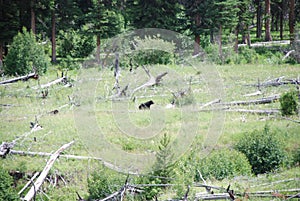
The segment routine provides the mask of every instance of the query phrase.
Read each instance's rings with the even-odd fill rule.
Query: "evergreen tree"
[[[107,39],[106,38],[112,37],[120,33],[123,26],[122,25],[123,20],[122,17],[118,11],[116,1],[106,0],[93,0],[92,5],[92,7],[86,17],[86,23],[90,24],[90,26],[88,32],[94,35],[96,35],[97,39],[97,47],[96,58],[99,63],[100,61],[100,52],[101,38]]]
[[[184,8],[185,14],[187,19],[186,28],[190,30],[194,36],[195,43],[194,48],[194,52],[193,54],[195,55],[199,53],[200,49],[199,50],[201,40],[200,36],[201,34],[205,34],[208,29],[209,20],[206,17],[207,11],[208,1],[200,0],[182,0],[180,1]]]
[[[166,1],[158,0],[153,0],[149,1],[141,0],[129,0],[127,3],[128,11],[133,27],[140,29],[141,28],[161,28],[176,31],[180,28],[179,21],[179,17],[182,11],[181,10],[180,5],[177,0],[164,0]]]
[[[46,72],[48,65],[48,61],[45,55],[43,47],[39,44],[36,41],[35,35],[31,32],[27,32],[26,28],[24,28],[23,33],[19,33],[15,36],[11,45],[9,48],[9,51],[5,59],[4,66],[4,70],[6,74],[13,75],[17,74],[18,75],[24,75],[34,71],[36,71],[41,74]]]
[[[0,51],[0,62],[3,61],[4,56],[7,52],[6,46],[18,32],[20,21],[19,22],[18,11],[19,8],[16,0],[0,0]]]

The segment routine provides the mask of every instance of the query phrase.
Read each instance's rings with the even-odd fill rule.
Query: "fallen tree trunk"
[[[262,83],[254,84],[253,84],[249,86],[254,86],[259,88],[262,87],[266,87],[275,86],[275,87],[277,86],[291,84],[300,85],[300,81],[299,78],[291,79],[285,79],[284,81],[284,76],[283,76],[281,77],[280,77],[270,80],[267,81]]]
[[[82,156],[70,155],[60,155],[60,158],[72,159],[81,160],[95,160],[102,161],[104,166],[105,166],[111,169],[115,170],[119,172],[123,172],[125,171],[116,166],[110,163],[106,162],[101,158],[97,157]],[[47,157],[52,155],[51,153],[43,152],[38,152],[24,151],[14,150],[10,150],[10,154],[20,155],[35,156]],[[134,172],[129,172],[128,174],[134,175],[138,174]]]
[[[260,114],[264,114],[268,115],[280,113],[280,110],[278,109],[272,109],[258,110],[242,109],[227,109],[224,111],[231,112],[238,112],[245,113]]]
[[[42,85],[41,85],[38,87],[34,87],[34,89],[36,89],[41,88],[41,89],[50,87],[50,86],[60,83],[66,83],[67,81],[67,77],[63,76],[63,77],[57,79],[46,84]]]
[[[34,179],[40,174],[40,172],[36,172],[34,175],[26,184],[18,193],[19,196],[32,182],[33,184]]]
[[[272,102],[277,100],[281,97],[279,95],[275,95],[273,96],[260,99],[245,101],[236,101],[221,103],[219,104],[223,105],[243,105],[260,104],[265,104],[272,103]]]
[[[60,148],[53,154],[51,156],[43,170],[40,175],[34,183],[30,190],[29,191],[25,196],[23,200],[28,201],[30,201],[34,196],[35,198],[36,193],[39,189],[43,183],[49,172],[54,163],[58,157],[61,153],[62,152],[69,147],[75,142],[73,141],[72,141],[69,143],[64,145]]]
[[[3,81],[0,82],[0,85],[14,83],[14,82],[23,81],[27,81],[29,79],[38,79],[38,74],[34,73],[30,73],[30,74],[18,77]]]

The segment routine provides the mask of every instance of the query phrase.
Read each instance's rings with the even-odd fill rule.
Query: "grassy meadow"
[[[54,85],[48,88],[48,96],[43,99],[41,85],[57,79],[57,71],[54,67],[38,80],[28,80],[6,85],[0,85],[0,142],[10,142],[16,139],[15,150],[52,153],[65,144],[75,139],[74,144],[62,154],[96,157],[102,158],[107,162],[123,168],[125,173],[129,171],[144,172],[143,162],[126,161],[127,154],[138,155],[149,157],[158,151],[158,144],[163,134],[168,134],[177,149],[175,155],[179,157],[187,153],[191,144],[197,144],[201,152],[202,146],[209,146],[213,149],[230,148],[241,138],[244,133],[263,129],[266,124],[273,130],[280,132],[280,138],[284,142],[286,151],[291,153],[300,147],[300,124],[282,118],[281,113],[271,114],[255,114],[221,110],[217,108],[225,107],[220,104],[202,107],[206,103],[216,99],[221,99],[221,103],[242,100],[252,100],[270,96],[283,94],[291,89],[295,89],[295,85],[283,85],[275,87],[261,87],[261,95],[247,97],[243,95],[256,92],[258,88],[252,85],[281,77],[294,79],[300,76],[300,65],[277,65],[228,65],[216,66],[209,64],[197,64],[191,65],[165,65],[147,66],[153,76],[164,72],[168,72],[159,85],[140,89],[131,94],[135,89],[145,83],[149,78],[142,68],[138,68],[132,72],[122,68],[119,82],[121,90],[128,84],[127,96],[115,97],[113,70],[108,69],[86,68],[68,72],[68,78],[74,87],[66,87],[61,84]],[[60,157],[55,163],[51,170],[50,174],[62,177],[55,186],[47,180],[42,188],[44,193],[37,194],[37,200],[77,200],[76,190],[83,197],[88,197],[87,179],[92,172],[103,168],[103,162],[95,160],[77,160]],[[221,181],[215,180],[206,180],[210,185],[226,187],[230,183],[235,191],[243,192],[247,190],[252,192],[256,191],[300,188],[300,165],[291,167],[287,164],[276,172],[268,174],[256,176],[229,178]],[[25,172],[28,176],[17,181],[16,188],[20,190],[34,172],[42,170],[48,157],[9,155],[4,159],[0,159],[0,165],[8,170]],[[280,105],[279,100],[269,104],[231,106],[227,109],[238,109],[256,110],[279,109]],[[190,96],[184,100],[183,105],[168,109],[166,107],[173,98],[172,92],[186,91],[190,90]],[[148,110],[139,110],[138,105],[149,100],[153,100],[155,104]],[[30,128],[30,122],[34,122],[36,118],[43,129],[33,132]],[[299,121],[299,116],[295,115],[288,118]],[[51,114],[52,110],[58,110],[58,114]],[[200,188],[193,191],[198,192],[205,190]],[[2,80],[9,79],[3,76]]]

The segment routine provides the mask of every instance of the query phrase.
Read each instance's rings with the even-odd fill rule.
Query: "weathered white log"
[[[39,76],[35,73],[30,73],[30,74],[14,78],[7,80],[2,81],[1,80],[0,85],[13,83],[15,82],[22,81],[26,81],[31,78],[37,79],[38,77]]]
[[[81,156],[71,155],[67,155],[63,154],[65,155],[60,155],[60,158],[72,159],[81,160],[95,160],[102,161],[103,165],[109,168],[119,172],[123,172],[125,171],[116,166],[108,162],[106,162],[101,158],[97,157]],[[21,155],[34,156],[38,156],[47,157],[52,155],[51,153],[43,152],[36,152],[26,151],[14,150],[10,150],[9,154]],[[134,175],[138,174],[135,172],[128,172],[128,174]]]
[[[272,103],[272,102],[277,100],[281,97],[279,95],[275,95],[273,96],[272,96],[264,98],[254,100],[244,101],[235,101],[224,103],[219,103],[222,105],[243,105],[260,104],[265,104]]]
[[[220,99],[216,99],[207,103],[205,103],[205,104],[200,106],[200,109],[202,109],[216,103],[220,103],[221,100]]]
[[[272,109],[258,110],[242,109],[227,109],[224,111],[233,112],[249,113],[256,114],[265,114],[269,115],[272,114],[276,114],[280,112],[280,110],[278,109]]]
[[[34,87],[33,88],[33,89],[37,89],[41,88],[41,89],[50,87],[51,86],[62,82],[67,80],[68,79],[64,76],[62,77],[57,79],[50,82],[49,83]]]
[[[33,184],[34,179],[40,174],[40,172],[36,172],[33,176],[26,184],[18,193],[20,195],[32,182]]]
[[[257,91],[255,92],[243,95],[244,97],[248,97],[260,95],[263,93],[261,91]]]
[[[60,154],[62,152],[69,147],[75,142],[73,141],[69,142],[71,143],[66,144],[61,147],[53,154],[51,156],[43,170],[40,175],[34,183],[30,190],[29,191],[25,196],[23,200],[28,201],[30,201],[36,194],[39,189],[43,183],[49,172],[54,163]]]
[[[291,50],[281,59],[284,60],[288,57],[289,57],[291,53],[295,52],[295,50]]]

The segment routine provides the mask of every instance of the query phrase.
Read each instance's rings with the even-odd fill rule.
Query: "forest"
[[[65,0],[57,1],[51,1],[43,0],[39,1],[31,0],[18,1],[12,0],[1,0],[0,5],[0,13],[1,17],[0,26],[1,31],[0,38],[0,59],[3,61],[14,36],[25,27],[34,33],[39,41],[47,44],[45,49],[51,56],[51,61],[56,62],[57,58],[86,58],[96,47],[101,48],[101,41],[126,31],[144,28],[157,28],[171,30],[194,38],[195,42],[202,47],[217,42],[222,46],[222,41],[229,38],[222,39],[222,35],[233,34],[236,53],[238,44],[249,44],[259,41],[286,40],[294,41],[296,36],[296,26],[299,22],[300,16],[300,4],[294,0],[278,0],[274,1],[266,0],[241,0],[183,1],[172,0],[168,1],[143,1],[139,0],[101,1],[84,0],[74,1]],[[194,54],[197,54],[199,50],[195,47]]]
[[[89,0],[0,0],[0,201],[31,200],[75,200],[79,201],[132,200],[183,200],[298,200],[300,196],[300,78],[300,2],[293,0]]]

